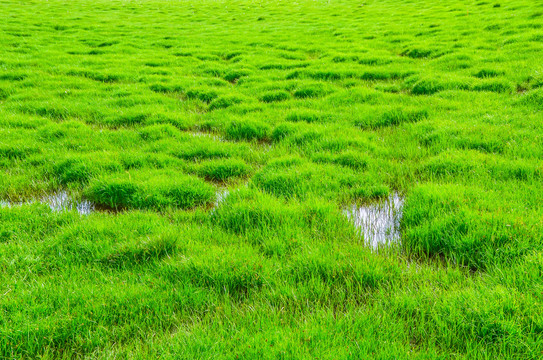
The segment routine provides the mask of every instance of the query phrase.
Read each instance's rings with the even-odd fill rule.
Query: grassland
[[[0,198],[4,204],[0,209],[0,359],[43,358],[204,359],[543,359],[543,2],[528,0],[396,0],[264,1],[126,0],[22,1],[0,0]],[[374,250],[344,214],[345,206],[387,196],[395,192],[405,195],[400,242]],[[47,204],[29,201],[59,191],[94,202],[100,210],[84,216],[75,211],[52,211]]]

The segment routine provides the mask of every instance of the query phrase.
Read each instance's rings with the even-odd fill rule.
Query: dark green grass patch
[[[120,162],[116,160],[112,154],[100,154],[92,153],[81,156],[74,155],[61,157],[51,161],[51,169],[49,170],[53,178],[57,180],[59,184],[64,185],[73,183],[86,184],[92,177],[109,172],[116,172],[121,170],[121,166]]]
[[[269,267],[265,266],[267,262],[257,254],[249,250],[241,248],[242,249],[231,249],[225,253],[223,252],[219,258],[214,259],[210,257],[199,259],[193,259],[186,261],[172,262],[163,267],[163,276],[173,283],[184,282],[188,282],[197,287],[207,289],[236,298],[248,296],[251,291],[257,291],[264,286],[270,280]]]
[[[262,251],[267,254],[283,254],[294,251],[299,246],[294,239],[305,234],[313,234],[312,236],[321,238],[333,233],[345,239],[354,239],[356,235],[355,230],[335,206],[325,202],[317,201],[311,201],[303,208],[300,203],[296,201],[285,203],[277,198],[254,189],[249,188],[239,190],[230,194],[213,213],[211,219],[212,223],[218,225],[226,231],[245,236],[251,241],[261,241]]]
[[[251,73],[247,70],[230,70],[232,71],[228,71],[224,76],[224,79],[229,82],[234,83],[236,82],[243,77],[247,76]]]
[[[460,151],[456,150],[434,156],[419,166],[419,174],[428,179],[475,178],[491,178],[497,180],[512,180],[531,181],[539,179],[543,173],[541,168],[528,162],[520,160],[506,160],[498,155],[487,154],[471,150]]]
[[[154,92],[167,94],[168,93],[180,93],[184,90],[183,89],[182,87],[178,85],[166,84],[162,84],[158,83],[160,84],[153,84],[148,87]]]

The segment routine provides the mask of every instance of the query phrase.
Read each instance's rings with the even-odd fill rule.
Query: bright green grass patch
[[[200,166],[199,170],[199,174],[207,179],[215,181],[225,181],[232,178],[241,177],[248,175],[250,168],[246,163],[241,160],[235,159],[227,159],[229,160],[213,161],[205,162]]]
[[[461,265],[476,269],[485,268],[489,263],[504,262],[514,262],[528,251],[530,243],[537,241],[540,237],[539,233],[530,232],[525,225],[519,222],[513,214],[495,212],[495,207],[480,199],[480,193],[475,189],[458,186],[444,186],[428,185],[416,188],[409,196],[405,207],[402,225],[405,231],[402,243],[409,253],[428,256],[443,256]],[[524,246],[511,246],[522,239]]]
[[[426,119],[429,115],[428,110],[424,109],[410,109],[405,107],[403,108],[394,108],[387,110],[380,110],[379,112],[369,115],[362,119],[355,121],[355,125],[364,128],[376,128],[390,126],[396,126],[405,123],[411,123],[420,121]]]
[[[90,200],[102,205],[117,209],[123,208],[152,209],[180,208],[185,209],[208,204],[214,199],[215,192],[213,187],[194,177],[174,172],[132,172],[127,174],[110,176],[97,179],[90,183],[85,190],[85,196]]]
[[[480,1],[452,0],[308,1],[211,1],[115,0],[24,2],[5,0],[0,7],[0,314],[0,358],[253,359],[540,359],[543,353],[541,305],[543,261],[542,236],[543,82],[541,52],[543,8],[539,1],[520,0]],[[358,227],[365,216],[386,219],[372,224],[390,238],[391,232],[381,226],[392,218],[383,202],[392,197],[404,205],[397,217],[401,234],[388,244],[371,249]],[[50,194],[64,194],[74,202],[88,201],[93,212],[80,214],[75,207],[50,204]]]

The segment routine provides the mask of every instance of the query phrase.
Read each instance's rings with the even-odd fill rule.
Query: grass
[[[543,71],[541,53],[543,6],[536,1],[410,0],[299,2],[199,1],[5,1],[0,6],[0,213],[0,359],[82,359],[97,358],[236,359],[540,359],[543,355],[543,222],[542,191]],[[400,242],[374,251],[343,212],[347,206],[367,203],[394,193],[405,195]],[[75,211],[55,211],[35,200],[63,190],[72,198],[91,200],[98,210],[84,216]]]

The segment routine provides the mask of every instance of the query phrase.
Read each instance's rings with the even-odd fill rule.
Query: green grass
[[[542,63],[543,5],[536,1],[425,0],[254,2],[245,0],[25,1],[4,0],[0,6],[0,344],[1,359],[152,359],[541,359],[543,355],[543,165],[543,67]],[[395,193],[405,195],[400,242],[374,251],[343,211],[352,204],[367,204]],[[90,200],[98,210],[84,216],[75,211],[54,211],[36,200],[64,190],[73,200]]]

